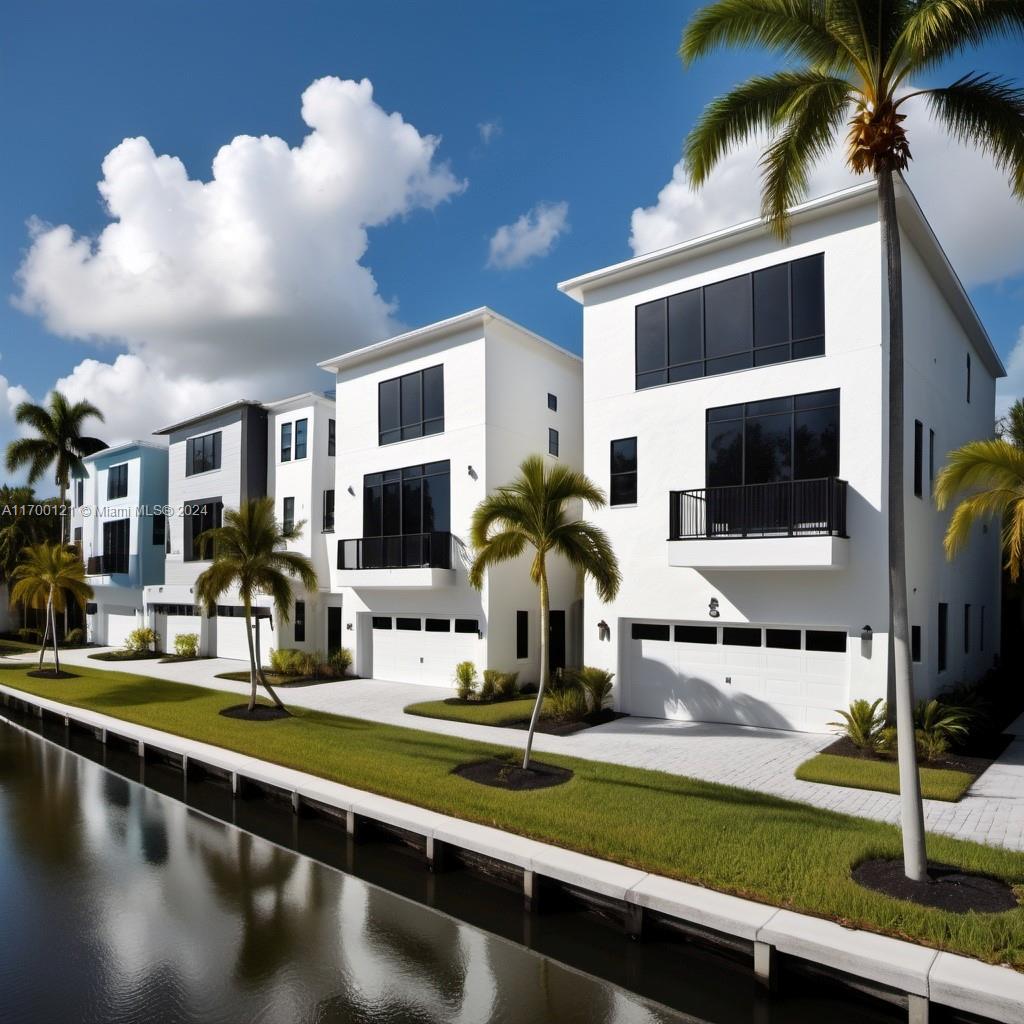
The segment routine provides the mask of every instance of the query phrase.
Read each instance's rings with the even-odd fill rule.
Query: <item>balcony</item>
[[[340,585],[371,589],[416,589],[451,585],[454,581],[453,558],[453,540],[450,532],[433,532],[418,534],[356,538],[338,540],[337,580]]]
[[[86,576],[125,574],[129,572],[129,557],[127,553],[109,554],[91,556],[87,559],[85,572]]]
[[[834,478],[815,479],[717,487],[670,492],[669,565],[703,569],[736,570],[836,569],[847,565],[848,543],[846,528],[847,482]]]

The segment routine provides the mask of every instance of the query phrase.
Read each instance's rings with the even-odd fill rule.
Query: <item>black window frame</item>
[[[631,640],[652,640],[662,642],[669,642],[672,638],[672,627],[667,623],[632,622],[631,627]]]
[[[166,517],[165,513],[154,513],[152,516],[152,526],[151,543],[154,545],[165,546],[167,537],[166,522]]]
[[[474,633],[479,636],[481,632],[478,619],[460,618],[453,619],[453,632],[465,634]]]
[[[192,476],[215,471],[221,469],[222,457],[222,431],[218,430],[186,439],[186,476]]]
[[[76,479],[76,506],[81,507],[84,503],[84,479],[80,477]]]
[[[610,442],[609,453],[610,464],[609,475],[609,506],[623,506],[636,505],[638,498],[638,438],[633,437],[614,439]],[[633,445],[632,469],[616,470],[616,446],[629,444]],[[616,491],[624,484],[628,487],[630,477],[632,480],[632,491],[627,490],[624,496]]]
[[[305,642],[306,620],[306,601],[297,599],[294,603],[293,634],[295,642]]]
[[[335,488],[328,488],[323,491],[322,498],[322,533],[333,533],[335,522]]]
[[[690,624],[676,624],[673,628],[672,638],[674,642],[683,643],[693,643],[705,645],[719,645],[718,626]]]
[[[557,429],[548,427],[548,454],[555,457],[559,457],[559,433]]]
[[[107,467],[107,500],[114,500],[127,497],[128,491],[128,462]]]
[[[826,474],[826,478],[838,478],[840,474],[842,413],[841,388],[834,388],[706,409],[705,418],[705,480],[707,486],[740,486],[761,481],[748,481],[747,438],[747,422],[762,416],[780,416],[789,413],[790,419],[789,476],[781,479],[788,481],[821,478],[817,476],[805,476],[797,469],[797,419],[800,414],[835,408],[835,463],[833,472]],[[736,422],[740,423],[741,453],[741,479],[727,484],[712,484],[712,464],[710,442],[713,424]],[[770,403],[774,411],[766,413],[760,410]],[[783,403],[789,403],[788,408],[783,408]]]
[[[429,533],[450,533],[451,515],[451,469],[449,460],[440,460],[436,462],[425,463],[364,475],[363,482],[363,514],[362,537],[417,536]],[[421,482],[428,478],[439,478],[443,476],[447,479],[447,518],[442,517],[440,523],[434,515],[430,529],[424,529],[427,520],[428,490]],[[407,529],[404,484],[416,480],[420,481],[419,522],[415,529]],[[387,488],[398,486],[397,501],[398,532],[385,532]],[[378,523],[370,523],[370,514],[375,501],[379,507]],[[432,516],[435,510],[431,507]]]
[[[922,634],[920,625],[911,625],[911,654],[912,662],[917,663],[921,663],[922,653]]]
[[[423,623],[422,618],[409,616],[395,616],[395,629],[398,631],[410,631],[423,632]]]
[[[294,447],[293,454],[293,461],[303,460],[307,457],[308,451],[308,418],[294,420],[294,426],[293,443]]]
[[[282,497],[282,530],[287,531],[294,527],[295,521],[295,498],[292,496]]]
[[[825,277],[824,252],[801,257],[637,305],[634,312],[634,386],[639,390],[756,367],[823,356],[825,352]],[[749,317],[744,317],[744,329],[749,328],[748,345],[716,353],[709,348],[708,295],[718,295],[724,289],[745,289],[749,298]],[[759,285],[780,274],[783,269],[786,275],[785,292],[786,299],[785,338],[758,338],[765,326],[759,328]],[[794,274],[802,280],[812,261],[815,295],[809,297],[814,308],[815,330],[806,332],[798,327],[796,320],[806,314],[794,297],[796,289],[804,286],[795,283]],[[648,319],[655,332],[663,335],[663,358],[659,365],[640,367],[641,318]],[[695,339],[690,335],[694,323],[678,325],[679,340],[674,343],[672,324],[697,318],[699,337]],[[767,323],[781,324],[779,316],[768,312]],[[723,309],[737,309],[735,303],[725,302]],[[760,300],[762,305],[768,296],[762,293]],[[685,357],[673,359],[673,351]]]
[[[131,536],[131,525],[129,517],[121,517],[102,522],[103,557],[105,574],[120,574],[129,572],[129,567]]]
[[[913,488],[915,497],[921,498],[923,494],[923,426],[922,421],[914,420]]]
[[[447,618],[438,618],[424,617],[424,632],[435,632],[450,633],[452,626],[451,620]]]
[[[939,601],[937,619],[937,672],[946,671],[948,666],[948,603]]]
[[[393,628],[392,616],[372,616],[371,621],[371,628],[375,630],[392,630]]]
[[[547,407],[550,411],[557,412],[558,408],[558,402],[557,395],[551,393],[547,393]]]
[[[528,611],[516,610],[516,658],[521,661],[529,658],[529,615]]]
[[[801,650],[803,646],[803,630],[799,628],[781,627],[766,627],[765,631],[764,646],[774,650]],[[795,644],[793,641],[795,633]]]
[[[378,446],[443,433],[445,428],[444,395],[444,363],[378,382]],[[440,411],[432,410],[433,415],[427,416],[426,399],[428,374],[432,380],[435,374],[440,378]],[[397,419],[394,424],[385,425],[384,418],[385,402],[383,398],[385,392],[395,391],[394,399]],[[404,395],[408,392],[410,397],[417,388],[419,396],[419,416],[406,418]]]
[[[327,456],[333,458],[336,454],[336,420],[333,418],[328,418],[328,425]]]
[[[758,626],[723,626],[722,630],[721,645],[728,646],[758,648],[764,648],[763,629]],[[753,641],[756,635],[757,643],[747,641]]]
[[[292,422],[280,423],[279,462],[284,463],[292,461],[293,439],[293,433]]]
[[[183,561],[189,562],[200,561],[209,561],[212,557],[212,550],[200,551],[198,539],[205,530],[221,527],[223,519],[223,503],[220,497],[194,500],[186,500],[183,504]]]

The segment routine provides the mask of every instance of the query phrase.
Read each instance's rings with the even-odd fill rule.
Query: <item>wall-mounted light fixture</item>
[[[352,496],[355,496],[355,491],[352,485],[350,484],[347,488],[348,493]]]
[[[599,640],[604,641],[610,639],[610,628],[607,622],[603,619],[598,622],[597,626],[599,635]]]
[[[478,475],[476,471],[472,465],[467,465],[467,472],[470,477],[475,480],[477,479]]]
[[[353,623],[349,622],[347,623],[346,624],[346,630],[348,631],[352,631],[353,629]]]
[[[873,635],[872,627],[869,624],[862,627],[860,637],[862,641],[868,642],[872,639]]]
[[[720,615],[719,606],[719,602],[716,597],[712,597],[709,602],[709,617],[714,618],[718,618]]]

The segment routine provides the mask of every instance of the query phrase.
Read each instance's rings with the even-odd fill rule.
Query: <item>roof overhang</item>
[[[262,408],[263,404],[257,401],[248,399],[241,399],[223,405],[153,431],[154,436],[167,435],[182,428],[245,406],[256,406]]]

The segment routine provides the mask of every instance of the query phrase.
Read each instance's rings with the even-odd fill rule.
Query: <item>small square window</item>
[[[810,651],[840,653],[845,653],[847,649],[847,634],[841,631],[827,630],[807,630],[805,636],[805,650]]]
[[[801,646],[801,631],[797,629],[776,629],[768,628],[766,632],[766,646],[770,648],[799,650]]]
[[[674,627],[674,640],[678,642],[695,643],[713,645],[717,644],[717,626],[678,625]]]
[[[762,647],[761,629],[754,627],[723,627],[723,644],[731,646]]]
[[[418,618],[408,618],[398,617],[396,620],[396,629],[407,631],[420,631],[422,628],[422,621]]]
[[[631,632],[632,639],[637,640],[646,640],[669,641],[671,637],[671,631],[668,625],[652,623],[638,623],[632,623]]]
[[[431,618],[425,619],[425,630],[429,632],[451,632],[451,620],[447,619]]]
[[[392,629],[392,620],[390,616],[373,616],[372,621],[372,628],[375,629],[388,630]]]
[[[480,634],[479,623],[477,619],[464,619],[456,618],[454,621],[454,632],[467,634],[472,633]]]
[[[557,411],[558,403],[557,396],[549,392],[547,396],[547,401],[548,409],[552,411]]]

